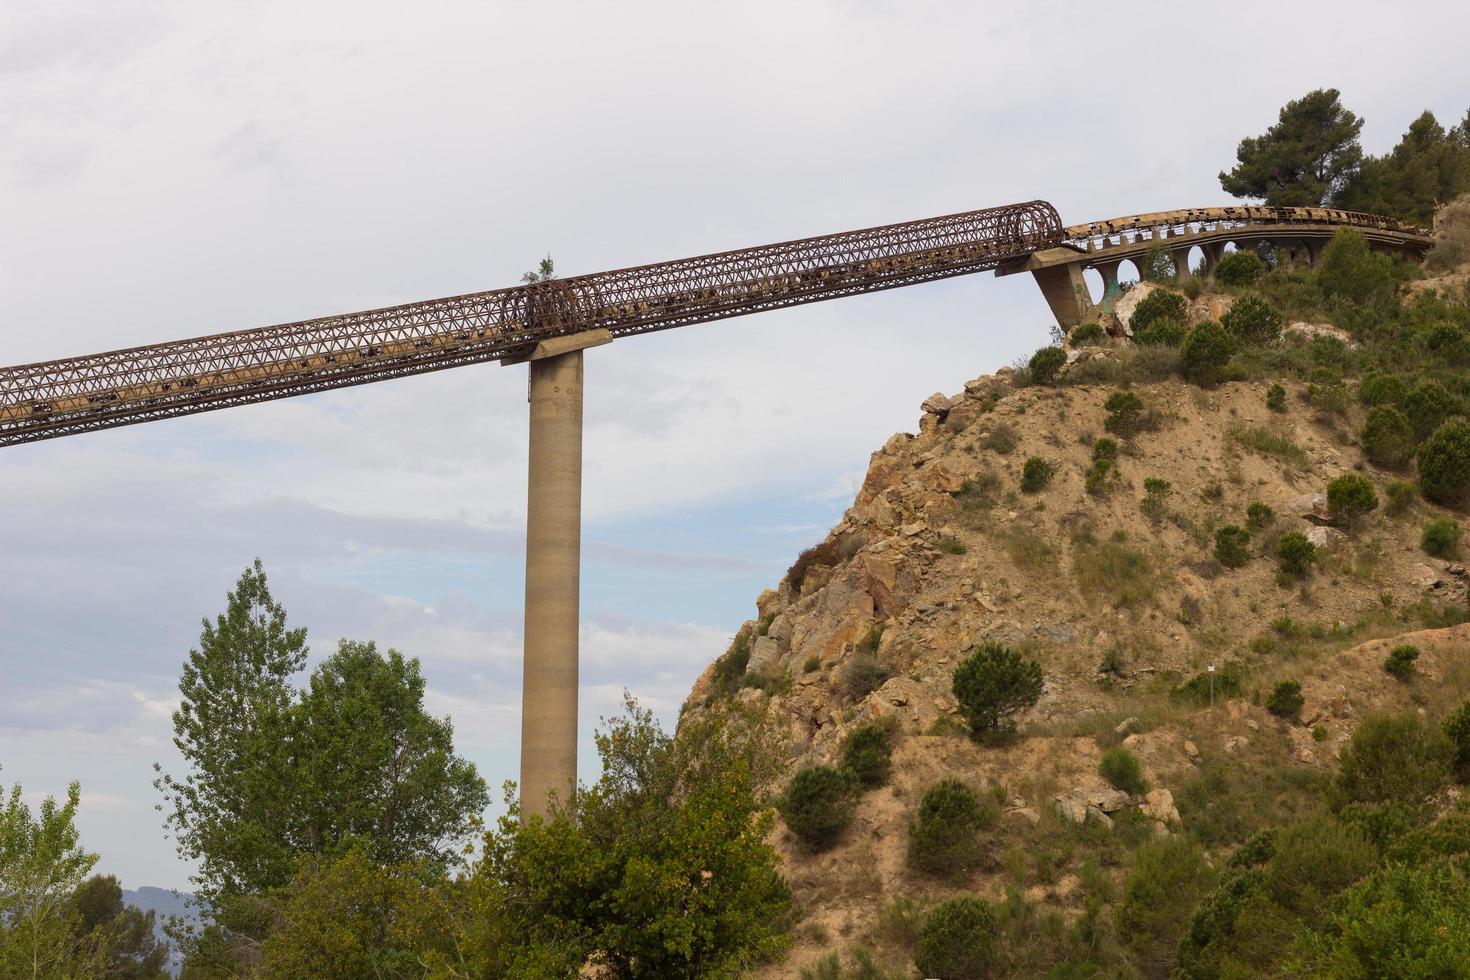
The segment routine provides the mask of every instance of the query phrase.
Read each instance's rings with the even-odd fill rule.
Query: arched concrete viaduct
[[[1068,329],[1110,310],[1120,294],[1117,269],[1124,260],[1131,260],[1142,270],[1144,257],[1158,244],[1168,249],[1180,279],[1188,276],[1190,250],[1197,245],[1202,250],[1205,272],[1212,271],[1230,243],[1241,249],[1272,249],[1278,261],[1313,265],[1337,229],[1345,227],[1360,231],[1374,249],[1420,256],[1433,244],[1427,231],[1388,218],[1334,209],[1239,206],[1155,212],[1065,227],[1063,243],[1002,264],[996,271],[997,276],[1031,272],[1059,325]],[[1104,294],[1095,302],[1082,274],[1090,268],[1101,276]]]

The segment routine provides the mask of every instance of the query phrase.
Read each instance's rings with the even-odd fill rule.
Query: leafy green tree
[[[1141,973],[1148,977],[1167,977],[1173,962],[1175,947],[1187,923],[1190,910],[1198,898],[1209,890],[1215,875],[1197,842],[1181,835],[1173,835],[1162,840],[1149,842],[1139,848],[1134,866],[1124,886],[1122,901],[1116,913],[1119,937],[1132,953]]]
[[[1060,347],[1051,346],[1041,348],[1035,352],[1028,363],[1033,380],[1038,384],[1053,384],[1061,370],[1066,364],[1066,352]]]
[[[262,890],[291,881],[295,866],[292,826],[300,791],[294,780],[292,746],[296,720],[290,676],[304,667],[307,654],[306,630],[288,628],[285,611],[273,598],[259,559],[242,574],[215,623],[204,620],[198,648],[190,651],[180,679],[180,707],[173,714],[174,742],[191,772],[180,780],[156,765],[156,786],[165,797],[165,819],[176,840],[180,858],[197,863],[196,892],[205,900]]]
[[[979,832],[993,822],[993,815],[982,810],[980,799],[970,787],[956,779],[943,779],[928,788],[921,801],[916,819],[910,826],[908,862],[912,867],[932,874],[953,876],[962,875],[972,869],[979,861],[982,853],[978,836]]]
[[[1217,530],[1215,534],[1214,555],[1221,564],[1228,568],[1241,568],[1250,561],[1251,555],[1249,546],[1251,538],[1249,531],[1236,525],[1225,525]]]
[[[1277,123],[1260,136],[1243,139],[1237,149],[1237,166],[1219,175],[1222,188],[1235,197],[1261,199],[1273,206],[1318,206],[1331,197],[1355,170],[1363,157],[1358,137],[1364,121],[1342,106],[1337,89],[1319,89],[1286,104],[1280,111]]]
[[[1417,457],[1420,489],[1427,499],[1452,507],[1462,507],[1470,502],[1470,422],[1456,418],[1443,424],[1420,446]]]
[[[957,666],[953,679],[953,692],[974,733],[978,736],[998,734],[1011,729],[1017,714],[1035,705],[1043,692],[1044,682],[1040,665],[1004,644],[987,642]]]
[[[943,978],[947,980],[982,980],[990,976],[999,924],[995,911],[983,900],[961,896],[942,902],[926,915],[919,932],[915,950],[915,961],[924,976]]]
[[[1378,499],[1372,484],[1367,478],[1355,473],[1345,473],[1329,482],[1326,489],[1326,497],[1329,514],[1334,520],[1349,524],[1355,523],[1378,506]]]
[[[1395,470],[1403,468],[1413,456],[1415,445],[1413,430],[1406,416],[1395,407],[1380,405],[1370,408],[1359,438],[1365,455],[1375,466]]]
[[[814,851],[826,849],[834,844],[851,821],[857,798],[857,781],[853,775],[829,766],[805,766],[797,771],[777,803],[778,808],[788,827],[807,848]]]
[[[1446,785],[1456,754],[1455,746],[1440,728],[1430,726],[1412,712],[1398,715],[1376,714],[1364,717],[1341,756],[1337,787],[1340,799],[1347,803],[1368,803],[1399,802],[1411,807],[1421,807]]]
[[[93,875],[81,884],[71,896],[76,915],[76,932],[92,948],[99,951],[105,964],[95,976],[109,980],[163,980],[168,976],[167,967],[168,946],[157,939],[154,929],[155,913],[134,908],[124,903],[120,884],[114,876]]]
[[[773,817],[757,793],[772,777],[779,757],[771,724],[761,711],[723,702],[682,721],[678,740],[660,732],[651,715],[629,699],[625,716],[607,722],[596,738],[604,772],[596,784],[578,790],[576,821],[562,808],[547,819],[521,820],[514,806],[487,837],[484,857],[474,869],[459,907],[483,916],[481,921],[463,911],[456,915],[456,945],[470,950],[460,976],[573,976],[589,958],[615,978],[695,978],[739,975],[759,960],[779,952],[790,942],[791,894],[778,872],[778,856],[766,841]],[[547,961],[576,964],[571,970],[537,968]]]
[[[1170,320],[1182,323],[1187,319],[1188,307],[1188,300],[1180,293],[1165,289],[1156,289],[1139,301],[1135,308],[1128,325],[1135,334],[1156,321]]]
[[[1334,199],[1334,205],[1348,209],[1389,215],[1425,227],[1430,225],[1439,206],[1470,190],[1470,114],[1465,122],[1446,130],[1431,112],[1425,111],[1416,119],[1390,153],[1380,157],[1368,156]]]
[[[866,788],[877,788],[887,782],[891,771],[892,735],[889,727],[877,722],[868,722],[855,727],[844,740],[843,749],[842,768]]]
[[[1416,385],[1405,395],[1402,407],[1412,427],[1417,440],[1425,440],[1445,422],[1461,410],[1460,402],[1443,385],[1433,381],[1423,381]]]
[[[430,716],[424,709],[425,684],[416,659],[407,660],[395,649],[381,656],[374,644],[342,640],[337,651],[314,671],[296,709],[300,751],[295,769],[301,818],[296,833],[297,849],[311,854],[332,850],[352,838],[366,842],[372,859],[389,866],[421,860],[442,868],[451,865],[474,820],[488,804],[486,786],[473,765],[454,755],[451,721]]]
[[[0,796],[0,976],[22,978],[84,977],[101,975],[106,965],[106,950],[81,938],[78,912],[71,897],[99,857],[82,849],[74,821],[80,800],[79,783],[69,785],[66,802],[59,805],[53,797],[45,797],[34,816],[22,799],[22,787],[15,783],[7,798]]]
[[[1283,320],[1282,315],[1254,293],[1245,293],[1238,297],[1227,312],[1221,318],[1221,324],[1240,344],[1257,345],[1271,343],[1279,338]]]
[[[1293,680],[1284,680],[1277,683],[1267,701],[1266,706],[1271,713],[1283,718],[1296,720],[1305,702],[1302,693],[1300,682]]]
[[[1237,349],[1234,340],[1217,321],[1204,321],[1193,328],[1184,340],[1181,350],[1181,362],[1185,378],[1192,383],[1204,386],[1217,384],[1224,379],[1225,367]]]
[[[523,273],[522,283],[531,284],[550,281],[556,278],[554,262],[549,253],[538,263],[537,269]]]
[[[1288,575],[1300,577],[1306,575],[1316,557],[1316,546],[1301,532],[1287,532],[1278,540],[1276,554],[1281,570]]]
[[[1366,238],[1355,229],[1339,228],[1325,247],[1315,273],[1315,279],[1324,296],[1331,300],[1338,300],[1352,306],[1385,306],[1392,302],[1398,287],[1389,256],[1372,250]]]
[[[1265,264],[1255,252],[1246,250],[1235,250],[1222,256],[1216,265],[1213,274],[1219,284],[1229,286],[1248,286],[1257,281],[1265,272]]]

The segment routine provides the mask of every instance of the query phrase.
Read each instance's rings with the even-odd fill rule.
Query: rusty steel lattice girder
[[[368,311],[0,369],[0,446],[27,442],[489,361],[524,357],[539,341],[600,328],[620,337],[983,271],[1064,240],[1058,212],[1044,201],[1025,203]]]

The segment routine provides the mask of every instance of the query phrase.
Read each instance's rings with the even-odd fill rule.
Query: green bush
[[[1157,841],[1148,842],[1138,849],[1136,861],[1124,885],[1122,901],[1116,915],[1119,938],[1132,952],[1142,977],[1170,977],[1177,944],[1187,927],[1190,910],[1212,885],[1215,874],[1198,843],[1186,836],[1175,834]]]
[[[1412,428],[1406,416],[1396,408],[1387,406],[1376,406],[1370,409],[1360,435],[1360,441],[1367,459],[1375,465],[1387,469],[1402,469],[1414,455],[1415,441]]]
[[[1417,499],[1418,493],[1417,489],[1411,482],[1400,480],[1388,481],[1385,487],[1385,491],[1388,498],[1387,512],[1394,515],[1402,514],[1410,508]]]
[[[1267,710],[1280,717],[1295,720],[1298,716],[1305,702],[1299,681],[1286,680],[1278,683],[1274,688],[1266,703]]]
[[[1119,453],[1119,447],[1116,441],[1107,437],[1102,437],[1095,441],[1092,448],[1092,459],[1096,461],[1101,460],[1116,461]]]
[[[793,777],[785,792],[777,801],[777,808],[790,830],[811,850],[821,850],[831,846],[850,823],[856,803],[854,780],[847,774],[831,767],[818,765],[802,768]]]
[[[1355,522],[1378,507],[1378,500],[1371,482],[1360,474],[1346,473],[1329,482],[1326,488],[1326,496],[1329,515],[1333,520],[1348,523]]]
[[[1173,348],[1180,348],[1188,334],[1188,327],[1183,321],[1170,318],[1153,320],[1147,325],[1134,331],[1133,338],[1136,345]]]
[[[957,666],[953,678],[953,692],[973,732],[981,736],[1006,731],[1013,727],[1016,714],[1035,705],[1043,690],[1043,677],[1040,665],[1003,644],[988,641]]]
[[[1271,343],[1279,338],[1283,322],[1282,315],[1254,293],[1248,293],[1238,297],[1229,310],[1221,318],[1221,325],[1242,345],[1261,345]]]
[[[1269,410],[1277,413],[1286,412],[1286,392],[1283,386],[1278,383],[1273,383],[1268,387],[1266,398],[1266,405]]]
[[[1137,430],[1144,406],[1142,401],[1134,392],[1126,390],[1117,390],[1112,393],[1104,403],[1104,408],[1108,415],[1104,422],[1104,427],[1106,431],[1125,437],[1134,434]]]
[[[1152,521],[1162,521],[1167,515],[1166,501],[1172,490],[1170,481],[1153,477],[1144,479],[1145,498],[1140,502],[1140,510]]]
[[[1110,477],[1116,477],[1116,471],[1112,463],[1106,459],[1096,459],[1085,477],[1085,490],[1089,495],[1096,496],[1106,493],[1109,488],[1108,481]]]
[[[1412,808],[1422,807],[1446,785],[1456,753],[1455,746],[1440,728],[1428,725],[1412,711],[1397,715],[1373,714],[1363,719],[1341,756],[1336,788],[1343,803],[1381,803],[1400,802]]]
[[[927,914],[920,930],[914,953],[915,963],[924,976],[941,980],[984,980],[990,976],[993,962],[995,941],[999,926],[995,912],[986,902],[975,898],[961,897],[944,901]]]
[[[1186,338],[1181,349],[1181,363],[1185,378],[1192,383],[1204,386],[1217,384],[1224,379],[1224,370],[1235,350],[1234,340],[1217,321],[1205,321],[1194,327]]]
[[[1359,400],[1364,404],[1369,406],[1402,404],[1408,396],[1408,386],[1400,376],[1389,374],[1376,373],[1365,376],[1359,386],[1358,393]]]
[[[1139,331],[1156,321],[1163,320],[1186,321],[1188,311],[1188,301],[1182,294],[1163,289],[1156,289],[1138,303],[1129,322],[1129,326],[1136,336]]]
[[[1021,485],[1022,491],[1030,493],[1039,491],[1049,484],[1054,474],[1054,464],[1046,459],[1034,456],[1027,459],[1023,466]]]
[[[1258,255],[1250,251],[1237,250],[1224,254],[1216,264],[1213,274],[1218,283],[1228,286],[1247,286],[1256,282],[1265,271],[1265,265]]]
[[[1136,755],[1128,748],[1120,745],[1107,750],[1100,760],[1099,773],[1115,788],[1136,796],[1148,792],[1148,784],[1142,773],[1142,766]]]
[[[844,664],[839,674],[837,686],[840,692],[852,701],[859,701],[888,680],[891,675],[874,653],[860,647]]]
[[[1276,554],[1281,570],[1287,574],[1299,577],[1306,575],[1315,559],[1316,546],[1300,532],[1288,532],[1278,540]]]
[[[1038,384],[1053,384],[1061,370],[1066,364],[1066,353],[1062,348],[1050,346],[1039,349],[1034,353],[1028,364],[1034,382]]]
[[[1455,749],[1454,765],[1457,772],[1463,780],[1470,772],[1470,702],[1466,702],[1444,719],[1442,727]]]
[[[1470,422],[1456,418],[1438,427],[1421,446],[1418,453],[1419,487],[1426,498],[1446,506],[1463,507],[1470,503]]]
[[[1109,336],[1100,324],[1092,322],[1079,325],[1068,334],[1068,343],[1075,348],[1087,346],[1105,346]]]
[[[1235,525],[1227,525],[1218,529],[1215,534],[1214,555],[1227,568],[1240,568],[1249,562],[1251,555],[1249,545],[1251,536],[1248,530]]]
[[[910,866],[928,873],[945,876],[961,876],[976,866],[982,855],[978,833],[994,822],[994,813],[983,812],[980,798],[972,789],[958,780],[944,779],[932,786],[923,796],[915,822],[910,825],[908,860]]]
[[[1415,669],[1415,663],[1420,654],[1419,649],[1411,644],[1401,644],[1391,650],[1383,666],[1385,671],[1399,680],[1405,680],[1413,674]]]
[[[1244,693],[1245,665],[1237,660],[1229,660],[1215,672],[1213,682],[1214,695],[1216,699],[1238,698]],[[1202,671],[1174,689],[1171,694],[1176,701],[1205,705],[1210,701],[1211,677],[1209,671]]]
[[[869,722],[857,726],[849,732],[844,742],[841,769],[864,788],[876,788],[887,782],[891,771],[892,737],[888,727],[876,722]]]
[[[1273,509],[1263,502],[1257,501],[1250,504],[1247,509],[1247,526],[1249,530],[1258,531],[1275,524],[1276,516]]]
[[[1432,353],[1435,360],[1449,367],[1462,368],[1470,361],[1470,342],[1463,328],[1455,324],[1441,323],[1433,328],[1426,337],[1426,345]]]
[[[1421,537],[1421,547],[1429,555],[1440,558],[1451,559],[1459,556],[1459,544],[1461,533],[1461,526],[1449,517],[1441,517],[1432,520],[1424,525]]]
[[[1390,301],[1396,292],[1391,260],[1387,255],[1373,252],[1362,234],[1352,229],[1340,228],[1324,249],[1315,273],[1315,279],[1324,296],[1357,306]]]
[[[1415,386],[1403,400],[1402,408],[1412,427],[1417,440],[1424,440],[1449,419],[1460,412],[1460,402],[1439,383],[1432,381],[1425,381]]]

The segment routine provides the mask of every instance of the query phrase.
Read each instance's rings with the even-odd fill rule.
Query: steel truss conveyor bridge
[[[583,350],[628,336],[989,270],[1004,274],[1031,270],[1064,327],[1091,307],[1080,282],[1083,267],[1108,271],[1158,238],[1170,245],[1214,247],[1271,241],[1274,228],[1291,240],[1314,240],[1342,226],[1362,228],[1374,245],[1421,253],[1430,243],[1425,232],[1373,216],[1318,209],[1234,208],[1165,212],[1065,228],[1050,203],[1031,202],[348,314],[0,369],[0,447],[491,361],[530,364],[530,433],[520,800],[527,813],[544,813],[552,799],[568,800],[574,787],[576,754]]]

